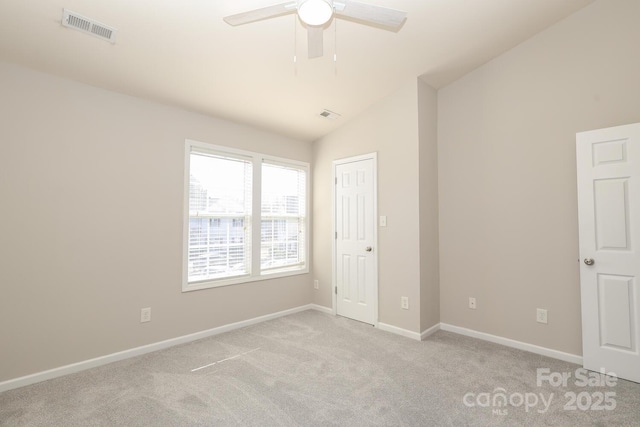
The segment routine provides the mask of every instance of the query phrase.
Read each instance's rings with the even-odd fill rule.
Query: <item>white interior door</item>
[[[577,133],[577,155],[580,251],[581,260],[580,265],[583,337],[583,360],[585,368],[596,371],[603,369],[625,379],[640,383],[640,291],[638,283],[640,276],[640,123],[586,132]]]
[[[342,160],[334,163],[335,183],[335,254],[336,314],[374,325],[377,320],[377,295],[376,216],[376,196],[375,157]]]

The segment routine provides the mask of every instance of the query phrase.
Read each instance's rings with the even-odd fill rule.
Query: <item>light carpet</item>
[[[640,426],[640,384],[620,380],[614,385],[584,385],[576,376],[577,365],[451,333],[440,331],[421,342],[384,332],[364,324],[314,311],[306,311],[220,335],[0,394],[0,425],[5,426],[295,426],[318,425],[362,426],[375,425],[406,426]],[[571,374],[565,386],[544,378],[556,379]],[[548,369],[546,378],[538,375],[538,368]]]

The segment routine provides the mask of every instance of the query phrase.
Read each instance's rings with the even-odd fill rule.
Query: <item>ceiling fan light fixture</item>
[[[329,0],[303,0],[298,7],[298,14],[301,20],[308,25],[315,26],[323,25],[329,21],[333,14],[333,6]]]

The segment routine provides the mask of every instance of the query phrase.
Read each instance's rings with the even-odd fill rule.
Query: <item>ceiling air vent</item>
[[[341,115],[332,111],[325,109],[320,114],[320,116],[325,118],[333,120],[337,119],[342,116]]]
[[[97,37],[115,44],[116,29],[103,24],[99,22],[63,8],[62,25]]]

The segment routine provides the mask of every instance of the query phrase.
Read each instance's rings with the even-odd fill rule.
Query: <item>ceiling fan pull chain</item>
[[[294,46],[293,44],[294,50],[293,56],[294,70],[294,75],[297,76],[297,71],[298,73],[297,66],[297,15],[294,15],[293,24],[294,22]]]
[[[337,70],[337,19],[333,19],[334,31],[334,75],[336,75],[336,77],[338,73]]]

